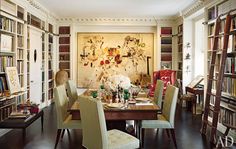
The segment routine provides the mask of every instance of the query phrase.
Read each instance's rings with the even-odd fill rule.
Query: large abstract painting
[[[152,73],[153,69],[153,59],[154,39],[154,35],[151,33],[78,33],[78,74],[77,79],[78,86],[85,87],[96,87],[105,82],[109,76],[120,74],[127,76],[134,82],[139,78],[141,74],[147,74]]]

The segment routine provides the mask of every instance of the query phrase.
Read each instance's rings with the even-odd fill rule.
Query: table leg
[[[42,110],[41,121],[41,130],[43,133],[44,125],[43,127],[44,123],[44,112]]]
[[[26,128],[24,128],[22,129],[23,133],[22,131],[23,135],[23,139],[25,139],[26,133]]]

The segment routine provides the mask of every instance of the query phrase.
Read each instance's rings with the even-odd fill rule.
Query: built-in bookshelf
[[[181,80],[182,80],[182,77],[183,73],[182,75],[183,67],[183,24],[180,24],[178,27],[178,32],[177,36],[178,40],[177,38],[178,50],[178,65],[177,78]]]
[[[25,68],[25,51],[26,53],[25,45],[25,41],[24,28],[25,24],[24,19],[24,15],[25,11],[22,7],[10,1],[6,0],[1,0],[0,5],[0,62],[0,121],[1,121],[8,117],[9,114],[15,109],[18,104],[24,103],[26,98],[25,85],[26,80],[24,68]],[[7,67],[16,67],[18,71],[18,75],[21,87],[21,92],[15,93],[12,96],[9,91],[8,84],[6,79],[5,68]]]
[[[68,76],[70,77],[70,26],[60,26],[59,29],[59,68],[60,70],[64,70],[68,72]]]
[[[161,69],[172,69],[172,27],[161,27]]]
[[[54,68],[53,64],[54,56],[54,41],[53,26],[52,24],[48,24],[49,33],[48,34],[48,100],[49,100],[53,99],[53,95],[54,81],[54,72],[53,68]]]
[[[45,80],[46,73],[45,75],[46,71],[45,72],[46,68],[46,57],[45,59],[46,55],[46,50],[45,50],[46,48],[45,43],[46,45],[45,41],[46,42],[45,40],[46,36],[44,32],[42,34],[42,102],[45,102],[46,96],[46,78]]]
[[[229,38],[229,42],[227,52],[227,56],[225,64],[224,80],[222,83],[223,87],[222,88],[222,94],[221,107],[219,117],[218,130],[219,130],[224,133],[225,129],[224,125],[222,123],[224,122],[234,126],[236,125],[236,109],[231,107],[236,107],[236,33],[236,29],[235,22],[236,18],[234,14],[231,24],[231,29]],[[208,48],[207,56],[208,70],[209,70],[210,61],[212,53],[213,41],[213,37],[215,26],[215,19],[221,14],[226,12],[230,10],[230,8],[227,9],[223,6],[230,1],[225,1],[225,2],[215,5],[208,9],[207,15],[208,17],[208,44],[207,48]],[[216,63],[217,61],[216,67],[214,71],[214,77],[216,80],[219,72],[220,57],[222,53],[221,51],[223,48],[223,40],[225,21],[225,16],[221,16],[222,20],[220,24],[220,30],[219,41],[217,49],[217,51],[218,49]],[[210,103],[213,107],[215,101],[215,97],[211,97]],[[212,119],[213,113],[210,112],[209,118],[208,118],[210,122]],[[213,85],[214,90],[212,91],[216,90],[216,83],[214,80]],[[236,134],[236,131],[232,131],[230,132]]]

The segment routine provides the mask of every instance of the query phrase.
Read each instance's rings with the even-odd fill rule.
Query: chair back
[[[160,70],[159,79],[163,81],[164,83],[164,87],[163,94],[164,96],[168,85],[174,85],[176,80],[176,71],[174,70],[170,70],[166,69],[168,70]]]
[[[64,122],[65,118],[70,114],[67,112],[68,104],[68,98],[66,93],[65,86],[63,85],[61,85],[54,88],[54,94],[55,98],[54,98],[56,110],[57,116],[57,125],[58,129],[62,128],[63,120]]]
[[[69,98],[69,106],[70,108],[77,99],[78,99],[77,89],[75,84],[72,80],[68,80],[66,84],[67,93]]]
[[[154,101],[161,109],[162,107],[162,98],[164,86],[164,82],[161,80],[157,80],[156,83],[154,95]]]
[[[80,109],[80,113],[82,125],[83,132],[82,130],[83,136],[83,146],[89,149],[107,149],[108,147],[108,139],[107,130],[106,126],[104,113],[103,108],[101,101],[98,101],[89,97],[81,96],[79,96]]]
[[[168,87],[167,85],[166,93],[164,98],[164,102],[162,112],[163,116],[169,121],[173,128],[174,128],[174,120],[176,108],[176,106],[178,95],[178,91],[179,89],[177,87],[170,85]]]

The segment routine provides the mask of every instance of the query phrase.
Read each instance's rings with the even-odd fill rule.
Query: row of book
[[[229,124],[233,126],[236,126],[236,113],[235,111],[231,111],[224,108],[221,108],[220,110],[219,119],[219,123],[224,123]]]
[[[235,51],[236,51],[236,36],[234,35],[230,35],[229,37],[228,46],[227,53],[231,53]],[[221,50],[223,49],[223,45],[224,41],[223,38],[224,40],[223,35],[220,39],[219,37],[218,46],[217,44],[217,49]],[[213,42],[214,38],[208,38],[208,50],[214,50],[212,49],[213,45]]]
[[[50,101],[53,97],[53,89],[50,89],[48,92],[48,98]]]
[[[18,48],[19,47],[23,48],[22,47],[24,46],[23,41],[23,37],[22,36],[18,36],[17,39]]]
[[[22,35],[23,35],[24,27],[23,29],[23,24],[22,24],[18,22],[17,25],[17,34]]]
[[[14,33],[15,31],[15,21],[12,20],[5,17],[0,16],[0,29],[10,32]]]
[[[14,106],[15,102],[11,104],[7,104],[10,106],[6,106],[3,108],[2,109],[0,104],[0,121],[2,121],[9,117],[9,116],[12,112],[14,110]]]
[[[59,68],[62,69],[69,69],[70,67],[70,62],[59,62]]]
[[[60,26],[59,29],[59,34],[70,34],[70,26]]]
[[[59,59],[60,60],[68,60],[69,62],[70,58],[70,55],[68,54],[60,54]]]
[[[19,75],[19,82],[22,88],[24,85],[24,76],[23,75]]]
[[[59,44],[70,44],[70,37],[59,37]]]
[[[172,38],[170,37],[162,37],[161,40],[161,44],[172,44]]]
[[[59,45],[59,52],[70,52],[70,46],[68,45]]]
[[[4,96],[6,91],[8,91],[8,88],[6,78],[5,76],[0,76],[0,96]]]
[[[0,72],[4,72],[5,71],[5,67],[9,67],[13,66],[13,57],[11,56],[1,56],[0,59]]]
[[[236,64],[235,66],[236,62],[236,57],[227,57],[225,64],[225,73],[229,73],[236,74]]]
[[[171,36],[172,32],[172,28],[170,27],[162,27],[161,30],[161,34],[165,34],[163,35],[167,34],[170,34]]]
[[[17,68],[18,74],[23,74],[24,72],[23,61],[17,61]]]
[[[226,93],[232,95],[230,96],[236,97],[236,78],[224,77],[224,80],[222,84],[222,91]]]
[[[17,59],[22,59],[20,60],[24,59],[24,54],[23,56],[24,52],[23,49],[17,49]]]
[[[161,61],[172,61],[172,54],[171,53],[169,54],[161,54]]]

